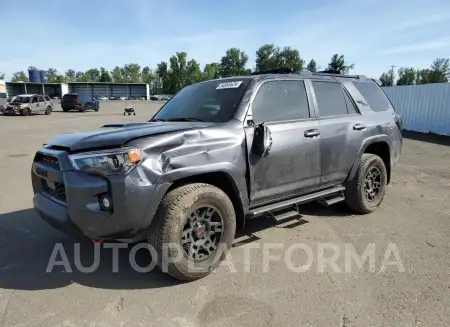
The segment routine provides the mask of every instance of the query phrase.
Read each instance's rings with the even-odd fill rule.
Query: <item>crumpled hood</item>
[[[132,140],[137,138],[165,133],[176,131],[207,127],[216,123],[204,122],[126,122],[124,123],[117,123],[105,125],[100,129],[92,132],[83,132],[59,135],[47,142],[47,146],[55,146],[68,148],[72,151],[116,146],[119,147]]]

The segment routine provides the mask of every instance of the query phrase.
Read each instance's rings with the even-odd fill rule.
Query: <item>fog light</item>
[[[99,203],[102,210],[107,211],[111,210],[112,208],[112,200],[109,196],[108,194],[102,194],[99,198]]]

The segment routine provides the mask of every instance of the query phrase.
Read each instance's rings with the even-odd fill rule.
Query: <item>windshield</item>
[[[11,101],[11,102],[18,103],[29,103],[30,101],[30,97],[23,97],[18,96],[14,97]]]
[[[245,78],[232,78],[234,79],[217,80],[191,85],[184,88],[162,107],[160,111],[154,116],[152,120],[170,121],[196,121],[219,122],[227,122],[234,114],[237,106],[250,80]]]

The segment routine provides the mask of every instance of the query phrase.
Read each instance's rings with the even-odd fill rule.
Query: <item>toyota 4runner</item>
[[[298,205],[310,201],[317,201],[326,206],[344,201],[353,212],[364,214],[374,211],[383,200],[393,167],[399,158],[402,146],[401,119],[394,111],[391,103],[375,81],[366,77],[278,70],[255,73],[249,76],[218,79],[187,86],[169,101],[146,123],[129,122],[105,125],[97,131],[58,135],[36,153],[32,167],[32,181],[34,192],[34,207],[43,219],[62,231],[97,241],[118,240],[131,242],[147,240],[156,252],[158,266],[167,263],[166,272],[177,279],[192,280],[205,276],[220,263],[233,242],[236,226],[243,227],[245,220],[261,216],[281,221],[300,217]],[[179,251],[164,251],[164,244],[177,244]]]

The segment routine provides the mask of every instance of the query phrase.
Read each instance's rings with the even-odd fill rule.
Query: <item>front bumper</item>
[[[17,107],[8,106],[4,108],[3,113],[6,114],[16,114],[16,115],[20,113],[20,110],[23,108]]]
[[[104,176],[93,175],[82,172],[75,171],[69,161],[67,152],[43,149],[36,156],[32,168],[32,180],[34,195],[33,203],[36,211],[42,218],[56,228],[71,235],[78,237],[83,236],[93,239],[111,240],[116,239],[133,239],[149,227],[158,206],[170,184],[152,184],[147,177],[144,166],[138,166],[126,175]],[[105,193],[109,195],[113,203],[112,211],[102,211],[99,202],[99,197]]]

